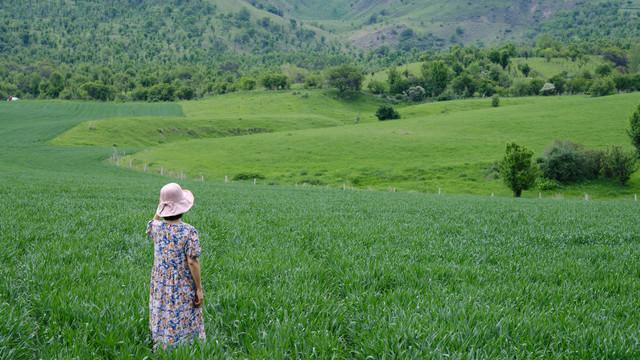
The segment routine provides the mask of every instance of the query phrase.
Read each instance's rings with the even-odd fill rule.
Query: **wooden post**
[[[295,185],[296,189],[298,187],[298,183],[296,181]]]
[[[163,175],[163,167],[161,167],[161,175]]]
[[[491,196],[492,197],[494,197],[494,193],[492,191]]]
[[[117,166],[119,166],[119,157],[116,162]]]
[[[145,164],[144,166],[144,170],[146,173],[147,169],[147,164]]]
[[[539,199],[543,198],[541,196],[541,192],[539,192]]]
[[[201,181],[204,181],[204,177],[205,176],[201,175]]]
[[[637,194],[634,194],[634,200],[637,201]]]
[[[257,180],[258,179],[254,178],[253,184],[256,185]]]
[[[585,194],[585,200],[588,201],[589,199],[588,194]]]
[[[346,184],[343,184],[343,190],[346,190]]]
[[[228,183],[228,177],[229,176],[225,175],[225,183]]]
[[[438,193],[438,195],[441,195],[441,188],[439,188]]]
[[[130,168],[132,168],[132,159],[130,159],[129,169]]]

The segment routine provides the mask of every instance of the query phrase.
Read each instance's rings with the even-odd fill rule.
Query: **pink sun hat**
[[[186,213],[193,205],[194,201],[194,195],[188,190],[184,190],[176,183],[169,183],[162,188],[161,191],[160,202],[157,209],[157,215],[160,217],[168,217]]]

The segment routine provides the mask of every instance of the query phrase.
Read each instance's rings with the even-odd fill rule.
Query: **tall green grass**
[[[97,161],[110,155],[111,148],[53,147],[42,143],[89,117],[135,116],[130,105],[23,102],[20,108],[0,103],[0,117],[9,131],[0,133],[0,195],[2,199],[0,290],[0,359],[34,359],[251,358],[435,358],[571,358],[638,359],[640,273],[637,210],[636,202],[564,201],[293,188],[185,180],[179,182],[196,195],[195,206],[184,218],[201,232],[206,343],[153,355],[148,332],[148,286],[154,246],[144,234],[145,223],[152,216],[160,187],[173,179],[117,168]],[[150,104],[146,115],[178,116],[175,108]]]

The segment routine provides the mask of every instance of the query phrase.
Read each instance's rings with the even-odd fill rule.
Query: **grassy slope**
[[[87,122],[78,125],[71,130],[55,138],[53,144],[64,145],[110,146],[114,143],[122,147],[145,147],[167,142],[197,138],[218,137],[248,133],[263,132],[274,132],[301,129],[338,126],[354,123],[359,115],[362,123],[377,121],[374,115],[378,101],[363,94],[358,94],[357,98],[347,101],[336,98],[334,91],[303,91],[266,92],[262,91],[229,94],[200,101],[181,102],[186,118],[148,117],[105,119]]]
[[[367,358],[576,358],[637,359],[640,355],[636,337],[639,330],[640,252],[635,202],[562,201],[333,191],[187,181],[180,183],[195,193],[197,203],[185,219],[197,227],[201,236],[205,324],[209,340],[204,347],[157,355],[160,359],[225,358]],[[90,118],[180,115],[179,107],[169,104],[128,105],[26,102],[0,104],[0,117],[4,130],[0,134],[0,187],[6,216],[0,224],[0,278],[0,358],[153,358],[149,342],[147,305],[149,276],[154,248],[144,234],[144,223],[151,217],[160,187],[172,179],[114,168],[97,161],[109,155],[110,148],[56,147],[44,144],[49,138]]]
[[[489,168],[502,156],[506,141],[515,140],[533,149],[539,156],[545,147],[556,139],[571,139],[592,148],[605,149],[608,145],[617,144],[630,148],[625,132],[629,116],[640,99],[639,93],[598,98],[580,96],[544,98],[540,97],[502,99],[500,108],[490,108],[490,99],[423,104],[402,109],[403,119],[399,120],[321,129],[294,131],[220,139],[209,139],[170,144],[142,151],[124,160],[132,159],[135,166],[140,169],[145,163],[157,172],[161,167],[174,173],[182,172],[193,178],[222,179],[241,173],[253,173],[257,176],[265,176],[267,181],[282,184],[305,183],[340,187],[344,184],[361,188],[412,190],[434,193],[441,187],[447,192],[481,194],[494,193],[508,195],[508,191]],[[584,196],[584,192],[596,192],[596,196],[628,196],[638,191],[638,179],[634,176],[626,189],[612,183],[599,183],[595,189],[578,185],[561,190],[567,196]],[[533,190],[526,196],[537,196],[538,190]]]

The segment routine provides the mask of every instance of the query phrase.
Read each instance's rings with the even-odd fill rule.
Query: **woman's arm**
[[[203,302],[203,294],[201,282],[201,274],[199,261],[197,257],[193,258],[188,256],[187,263],[189,268],[193,279],[196,285],[196,295],[194,301],[194,307],[200,307]]]

